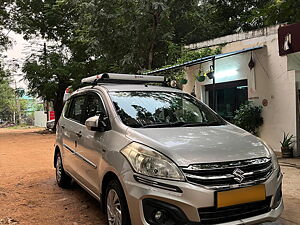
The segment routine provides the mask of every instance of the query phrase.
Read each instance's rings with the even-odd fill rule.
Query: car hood
[[[223,125],[225,126],[185,127],[155,128],[128,128],[126,134],[127,137],[134,141],[148,146],[162,153],[172,159],[178,166],[187,166],[191,164],[217,162],[232,161],[250,159],[264,157],[270,157],[270,154],[264,144],[258,138],[247,132],[233,125]]]

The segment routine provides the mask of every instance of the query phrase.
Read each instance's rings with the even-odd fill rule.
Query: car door
[[[76,152],[78,148],[78,143],[81,137],[81,132],[84,127],[83,121],[85,102],[86,97],[83,93],[82,95],[76,95],[70,99],[70,105],[66,113],[61,121],[60,125],[62,129],[63,146],[65,155],[64,159],[64,163],[65,169],[78,179],[79,166],[77,161]]]
[[[99,193],[99,186],[100,188],[99,179],[98,168],[101,162],[102,157],[103,145],[105,135],[108,135],[107,132],[91,131],[85,127],[81,130],[82,136],[78,143],[77,155],[80,160],[80,176],[84,182],[85,186],[86,186],[95,193]],[[98,93],[94,92],[88,92],[86,100],[86,109],[84,119],[84,121],[89,118],[98,115],[102,114],[106,114],[104,104],[101,97]]]

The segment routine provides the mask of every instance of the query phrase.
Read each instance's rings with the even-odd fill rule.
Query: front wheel
[[[131,224],[129,215],[128,208],[125,196],[121,186],[118,181],[114,180],[112,180],[108,185],[106,191],[105,199],[106,205],[106,209],[108,224],[111,225],[129,225]]]
[[[62,161],[61,154],[58,152],[56,155],[56,165],[55,163],[56,171],[56,180],[59,187],[65,188],[69,187],[71,183],[71,179],[66,173],[64,170]]]

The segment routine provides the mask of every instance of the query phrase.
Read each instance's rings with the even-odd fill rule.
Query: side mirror
[[[95,116],[91,117],[86,120],[85,125],[87,128],[88,129],[92,131],[96,131],[103,132],[109,130],[110,128],[109,118],[103,114],[99,115],[101,116]]]
[[[95,116],[88,118],[85,122],[85,126],[86,126],[88,130],[96,131],[99,130],[99,116]]]

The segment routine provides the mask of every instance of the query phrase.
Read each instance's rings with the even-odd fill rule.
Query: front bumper
[[[137,179],[135,174],[131,171],[128,171],[123,174],[124,187],[132,224],[135,225],[144,225],[153,224],[148,220],[149,214],[147,207],[145,209],[145,200],[153,200],[157,202],[166,203],[166,205],[173,206],[174,215],[176,215],[183,219],[172,224],[202,224],[199,212],[202,208],[215,207],[215,191],[213,190],[207,189],[201,186],[185,182],[181,182],[157,179],[152,179],[153,183],[148,184]],[[281,189],[282,175],[275,171],[265,183],[266,195],[270,199],[269,203],[271,208],[268,212],[258,215],[250,217],[217,224],[224,224],[228,225],[235,224],[253,224],[271,221],[275,221],[279,217],[283,210],[283,201],[281,197],[275,208],[272,208],[277,190]],[[144,178],[146,182],[149,178],[138,175],[138,177]]]

